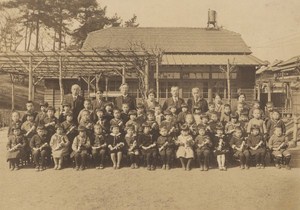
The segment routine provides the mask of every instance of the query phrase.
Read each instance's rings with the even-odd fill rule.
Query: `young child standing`
[[[82,115],[85,110],[85,112],[87,111],[89,113],[91,121],[93,117],[93,110],[94,112],[91,101],[90,99],[85,99],[84,102],[84,108],[79,112],[77,120],[79,122],[81,121]]]
[[[126,103],[123,103],[122,106],[121,118],[124,124],[126,124],[126,123],[129,119],[129,110],[130,112],[129,107],[130,106]]]
[[[233,150],[233,156],[239,159],[240,163],[240,168],[243,169],[249,169],[249,157],[250,155],[248,150],[247,149],[246,141],[244,137],[243,136],[243,132],[241,128],[239,127],[235,127],[234,130],[233,135],[229,143]]]
[[[28,101],[26,104],[26,112],[23,117],[22,120],[23,124],[27,119],[27,115],[28,113],[32,115],[33,115],[33,119],[34,121],[37,115],[37,113],[34,109],[34,106],[33,101]]]
[[[64,131],[61,125],[56,125],[56,132],[51,138],[50,142],[50,146],[52,150],[52,154],[54,162],[54,170],[62,170],[63,158],[69,154],[69,145],[70,143],[66,135],[63,133]]]
[[[100,125],[102,129],[103,133],[103,135],[107,136],[109,134],[110,130],[110,122],[108,122],[105,118],[105,111],[103,109],[97,108],[96,107],[95,112],[94,123]]]
[[[101,126],[102,125],[96,124],[94,126],[94,132],[92,144],[92,155],[96,165],[100,165],[95,168],[98,169],[104,169],[104,165],[106,150],[107,144],[104,138],[103,134],[103,130]]]
[[[188,105],[185,103],[184,102],[181,106],[181,111],[178,115],[178,123],[181,125],[185,123],[185,118],[188,113]]]
[[[177,145],[179,145],[178,149],[176,153],[177,158],[179,158],[183,169],[188,171],[191,170],[190,164],[192,160],[194,157],[194,152],[192,146],[193,148],[194,143],[193,139],[191,135],[189,135],[189,130],[188,126],[184,124],[184,125],[181,126],[181,134],[178,136]],[[187,160],[187,164],[185,164],[185,160]]]
[[[82,117],[81,115],[81,120],[79,122],[79,126],[85,127],[86,130],[85,131],[87,135],[89,138],[90,139],[92,138],[93,134],[93,127],[94,125],[91,119],[91,116],[89,111],[85,110],[84,109],[81,113]]]
[[[247,145],[251,156],[255,156],[256,163],[256,167],[259,169],[264,168],[265,166],[264,162],[266,153],[265,144],[263,136],[260,133],[260,127],[257,125],[253,125],[251,128],[251,133],[248,138],[247,141]],[[255,111],[253,112],[255,113]],[[255,116],[255,114],[253,115]],[[255,119],[254,117],[253,119]]]
[[[199,135],[195,138],[195,143],[197,159],[200,167],[201,172],[202,171],[208,171],[209,167],[210,152],[211,150],[212,143],[209,136],[207,135],[206,134],[206,127],[200,124],[198,127],[198,131]]]
[[[266,122],[266,127],[268,135],[270,138],[274,133],[275,127],[281,127],[282,134],[285,135],[286,131],[286,127],[285,124],[281,118],[280,114],[278,110],[273,110],[273,112],[271,114],[271,119]]]
[[[229,136],[229,140],[230,139],[232,135],[235,130],[236,127],[240,127],[240,123],[238,121],[238,115],[235,113],[233,113],[229,116],[231,117],[230,121],[226,123],[225,128],[225,134]]]
[[[47,116],[47,112],[48,104],[47,102],[44,102],[40,103],[40,111],[35,118],[35,121],[37,125],[41,124],[46,116]]]
[[[175,145],[173,140],[168,133],[168,131],[166,127],[160,127],[160,135],[157,140],[157,146],[159,153],[163,163],[162,169],[165,169],[170,170],[171,166],[172,155],[174,154],[174,147]]]
[[[196,136],[198,132],[197,130],[197,126],[195,122],[194,118],[192,114],[187,114],[185,120],[185,124],[187,125],[189,129],[189,133],[193,138],[193,140]]]
[[[214,151],[215,156],[216,154],[218,166],[220,171],[226,171],[227,169],[225,165],[226,165],[226,155],[229,151],[227,139],[223,132],[223,127],[222,125],[218,125],[216,128],[216,133],[213,139]]]
[[[156,166],[156,160],[157,152],[156,143],[153,137],[150,133],[151,129],[151,126],[147,123],[143,123],[142,125],[143,129],[143,133],[139,135],[139,140],[138,140],[141,151],[143,156],[146,157],[147,166],[147,170],[155,170]]]
[[[126,128],[129,127],[133,126],[135,130],[136,133],[140,133],[141,132],[141,128],[139,124],[138,124],[136,119],[137,115],[137,114],[136,110],[131,110],[130,109],[129,114],[130,119],[126,122],[125,126]]]
[[[10,125],[8,129],[8,135],[6,136],[10,137],[8,136],[13,135],[12,127],[13,128],[17,127],[21,128],[22,124],[22,121],[20,119],[20,113],[16,111],[13,111],[11,115],[11,120]]]
[[[114,169],[120,169],[123,152],[123,151],[125,144],[124,140],[124,136],[121,135],[120,129],[118,124],[113,124],[111,127],[111,133],[108,137],[107,142],[108,147],[110,151],[110,154]]]
[[[65,103],[62,105],[63,109],[63,110],[60,114],[58,120],[59,123],[61,123],[65,121],[67,117],[67,113],[71,112],[71,105],[67,103]]]
[[[161,127],[166,127],[169,132],[169,134],[171,137],[175,137],[177,136],[178,128],[177,124],[174,120],[173,122],[172,113],[168,110],[166,110],[165,112],[164,110],[165,120],[161,123]]]
[[[19,168],[19,159],[22,158],[22,153],[26,143],[25,144],[25,140],[22,134],[21,135],[21,131],[20,127],[12,127],[11,130],[13,134],[8,137],[8,141],[6,146],[7,150],[7,160],[9,163],[10,170],[18,170]]]
[[[251,130],[251,128],[255,125],[259,128],[259,132],[263,135],[266,135],[267,133],[266,124],[265,126],[264,120],[261,119],[261,113],[260,109],[254,109],[253,112],[253,117],[249,122],[247,126],[247,133],[249,134]]]
[[[287,150],[288,146],[288,140],[285,136],[282,130],[282,127],[280,126],[274,128],[274,133],[269,140],[269,147],[272,151],[272,155],[274,156],[274,160],[276,168],[280,169],[281,168],[281,164],[285,165],[285,168],[288,170],[292,169],[291,168],[289,165],[289,163],[291,159],[291,155],[289,151]]]
[[[162,121],[164,120],[164,116],[162,112],[161,106],[159,105],[157,105],[157,107],[156,105],[154,109],[155,113],[155,119],[159,126],[160,126]]]
[[[218,114],[215,110],[215,103],[211,102],[209,102],[208,105],[208,111],[206,113],[208,116],[210,120],[211,118],[211,114],[215,112]]]
[[[55,132],[55,127],[58,122],[57,118],[54,116],[55,112],[55,111],[54,107],[49,106],[47,110],[47,115],[44,119],[43,121],[43,125],[44,125],[47,132],[47,134],[46,134],[48,142],[50,142],[51,137],[53,136],[56,131]]]
[[[196,125],[202,124],[201,123],[201,108],[198,106],[194,106],[193,115]]]
[[[138,165],[139,153],[138,146],[137,137],[135,129],[136,128],[132,125],[126,127],[126,133],[125,138],[127,154],[129,156],[130,160],[130,164],[132,169],[136,169],[140,167]]]
[[[75,157],[75,170],[85,170],[86,166],[86,162],[91,143],[90,144],[90,140],[86,133],[86,128],[83,126],[79,126],[78,129],[79,134],[76,136],[73,142],[72,147],[73,152],[71,154],[71,158]]]
[[[110,121],[110,126],[114,125],[118,125],[120,130],[121,134],[124,134],[125,125],[121,118],[121,113],[119,109],[115,109],[113,110],[113,114],[114,118]]]
[[[212,134],[216,134],[217,128],[218,126],[222,126],[222,124],[219,120],[218,115],[218,113],[214,111],[215,112],[212,112],[210,116],[209,126],[211,130]]]
[[[66,112],[66,119],[61,125],[61,126],[63,129],[67,137],[70,142],[69,147],[70,150],[72,145],[72,144],[75,137],[78,135],[77,132],[76,128],[77,128],[74,122],[73,121],[73,114],[72,112],[68,112],[67,114]]]
[[[43,125],[39,125],[37,128],[37,134],[35,134],[32,138],[30,142],[30,146],[32,150],[32,154],[35,165],[35,170],[38,171],[42,171],[46,169],[46,157],[50,157],[50,147],[47,140],[45,127]],[[41,164],[39,160],[39,159],[41,158]]]
[[[229,104],[225,104],[221,113],[220,120],[220,121],[224,127],[229,121],[230,123],[231,117],[231,106]]]

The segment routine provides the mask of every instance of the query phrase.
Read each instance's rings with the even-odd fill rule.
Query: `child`
[[[76,130],[76,126],[74,122],[73,121],[73,113],[71,112],[69,112],[64,115],[66,115],[66,119],[61,125],[61,126],[63,129],[67,137],[70,142],[69,147],[70,150],[71,148],[71,146],[73,142],[73,139],[78,135]]]
[[[90,99],[85,99],[84,102],[84,109],[83,109],[79,112],[77,120],[79,121],[77,122],[80,122],[82,117],[83,112],[87,112],[86,111],[89,113],[91,121],[93,117],[93,109],[92,104]]]
[[[274,107],[274,106],[273,102],[270,101],[266,103],[265,114],[265,120],[267,124],[267,121],[271,119],[271,115],[273,111]]]
[[[215,112],[215,104],[216,103],[210,102],[208,104],[208,111],[206,113],[211,120],[211,114],[213,113],[217,113],[217,114],[219,113]]]
[[[193,115],[196,125],[202,124],[201,123],[201,108],[198,106],[194,106]]]
[[[150,133],[153,137],[155,141],[156,141],[159,135],[159,128],[158,124],[155,120],[154,110],[148,110],[146,114],[147,118],[146,123],[150,125],[151,126]]]
[[[251,156],[255,156],[256,163],[256,167],[259,169],[263,168],[265,167],[264,163],[266,151],[264,142],[263,137],[260,133],[260,127],[257,125],[253,125],[250,130],[251,130],[251,134],[249,136],[247,140],[247,145]],[[254,113],[256,112],[255,110]],[[254,117],[253,119],[255,119]],[[255,117],[255,114],[254,115]]]
[[[224,127],[228,122],[229,122],[231,118],[230,116],[231,112],[231,108],[229,104],[225,104],[222,113],[221,111],[220,121]]]
[[[103,133],[103,135],[107,136],[109,134],[110,128],[110,122],[108,122],[105,118],[105,113],[103,109],[98,108],[96,109],[95,110],[95,114],[94,123],[100,125],[102,129]]]
[[[249,114],[249,119],[252,119],[253,117],[253,112],[255,109],[259,109],[261,114],[262,119],[264,114],[264,113],[262,109],[260,107],[260,102],[258,100],[254,100],[253,103],[253,107],[250,109]]]
[[[255,125],[257,125],[259,129],[259,132],[264,135],[267,134],[267,130],[264,122],[261,118],[261,113],[260,109],[254,109],[253,112],[253,117],[249,122],[247,126],[247,133],[249,134],[251,130],[251,128]]]
[[[26,112],[22,119],[23,124],[27,119],[27,114],[30,113],[33,115],[33,119],[35,119],[37,115],[37,113],[34,109],[34,105],[32,101],[28,101],[26,104]]]
[[[8,137],[8,140],[6,148],[7,148],[7,160],[9,163],[10,170],[17,170],[19,169],[18,162],[19,164],[19,160],[22,156],[23,149],[25,146],[25,140],[22,134],[21,135],[21,131],[20,127],[12,127],[11,130],[13,134]]]
[[[161,127],[160,130],[160,135],[157,140],[157,145],[160,157],[161,157],[163,164],[162,169],[165,169],[170,170],[170,165],[172,158],[173,153],[174,155],[174,143],[173,139],[169,136],[168,131],[166,127]]]
[[[243,131],[243,136],[246,136],[247,134],[247,129],[249,122],[247,110],[243,110],[245,111],[242,111],[240,116],[239,116],[238,120]]]
[[[86,128],[85,133],[86,131],[86,133],[90,140],[91,139],[93,134],[93,126],[94,126],[92,121],[91,118],[90,112],[86,110],[83,110],[81,113],[82,116],[80,122],[79,121],[79,126],[82,126]]]
[[[172,114],[169,110],[165,110],[167,111],[164,111],[164,114],[166,119],[161,123],[161,127],[166,127],[169,132],[168,132],[171,137],[175,137],[176,136],[178,131],[176,122],[174,120],[173,122]]]
[[[244,104],[242,103],[238,103],[237,106],[237,110],[235,112],[239,117],[239,121],[241,116],[242,114],[243,111],[247,116],[248,119],[248,112],[245,108],[244,110]]]
[[[11,115],[11,120],[10,125],[8,129],[8,135],[6,136],[10,137],[8,136],[13,135],[13,133],[12,128],[17,127],[21,128],[22,124],[22,121],[20,119],[20,113],[16,111],[13,111]]]
[[[185,122],[185,117],[188,113],[188,107],[186,103],[183,103],[181,106],[181,111],[178,115],[178,116],[177,120],[180,125],[184,124]]]
[[[47,116],[45,117],[43,121],[43,125],[44,125],[47,132],[46,137],[47,135],[47,141],[50,142],[51,137],[54,135],[55,131],[55,126],[58,122],[57,118],[54,115],[55,111],[54,107],[49,106],[47,112]]]
[[[278,110],[273,110],[273,112],[271,114],[271,119],[266,122],[266,127],[268,135],[270,138],[274,133],[275,126],[276,127],[281,127],[282,134],[285,135],[286,131],[286,127],[284,122],[282,120],[280,114]]]
[[[30,146],[32,150],[32,154],[35,165],[35,170],[38,171],[42,171],[46,169],[46,160],[47,156],[49,159],[50,155],[50,147],[47,140],[45,127],[43,125],[39,125],[37,128],[37,134],[35,134],[32,138],[30,142]],[[39,161],[40,157],[41,159],[41,164]]]
[[[137,137],[135,133],[135,127],[132,125],[130,125],[126,127],[126,132],[125,138],[127,154],[128,155],[130,159],[131,169],[135,169],[139,168],[138,163],[139,152],[138,147]]]
[[[269,147],[272,151],[272,155],[274,156],[274,160],[276,168],[280,169],[281,167],[281,163],[284,163],[286,169],[289,170],[292,168],[289,165],[289,163],[291,159],[291,155],[289,151],[287,150],[288,146],[288,140],[285,136],[282,130],[282,126],[278,126],[274,128],[274,133],[269,140]]]
[[[178,136],[177,145],[179,145],[178,149],[176,153],[177,158],[179,158],[183,169],[188,171],[191,170],[190,165],[191,162],[194,157],[194,152],[192,148],[194,144],[194,143],[193,139],[191,135],[189,135],[189,129],[187,125],[182,125],[181,128],[181,134]],[[185,166],[185,159],[187,159],[187,163]]]
[[[136,120],[140,127],[142,127],[142,124],[147,120],[145,112],[145,107],[142,103],[138,103],[137,106],[137,116]]]
[[[104,107],[105,108],[104,119],[108,122],[110,122],[113,117],[112,110],[113,112],[113,104],[109,102],[105,104]]]
[[[51,138],[50,142],[50,146],[52,150],[52,154],[54,162],[54,170],[60,170],[62,169],[63,159],[65,157],[69,154],[69,145],[70,143],[67,137],[63,132],[64,131],[61,125],[56,125],[56,132]]]
[[[197,133],[197,126],[195,122],[192,114],[187,114],[185,119],[185,123],[188,127],[189,129],[189,133],[193,138],[194,139],[196,137]]]
[[[239,127],[235,127],[234,130],[234,132],[229,144],[233,150],[233,156],[237,158],[239,158],[240,164],[240,168],[243,169],[249,169],[249,157],[250,155],[248,149],[247,151],[247,147],[245,139],[243,136],[243,132],[241,128]]]
[[[137,122],[136,118],[137,116],[137,112],[135,110],[131,110],[130,112],[129,110],[129,118],[130,118],[127,122],[125,126],[126,128],[132,126],[133,126],[136,133],[142,132],[141,131],[140,127],[141,128]]]
[[[128,116],[129,110],[129,105],[127,103],[123,103],[122,106],[121,118],[124,124],[126,124],[126,123],[129,119],[129,114]]]
[[[178,118],[176,105],[172,105],[168,107],[168,111],[169,109],[172,115],[172,117],[174,122],[178,123]]]
[[[231,119],[229,123],[228,121],[225,126],[225,134],[229,136],[229,138],[230,138],[232,134],[235,130],[236,127],[240,127],[240,123],[238,121],[238,115],[236,113],[232,113],[230,116]],[[244,130],[243,131],[244,133]]]
[[[155,110],[154,108],[155,114],[155,120],[158,124],[160,126],[162,121],[164,120],[164,115],[162,114],[162,110],[160,105],[155,106]]]
[[[31,150],[29,145],[32,138],[36,133],[36,125],[34,121],[34,117],[33,113],[29,112],[27,113],[26,114],[27,120],[23,123],[21,127],[21,131],[24,135],[25,139],[24,154],[24,161],[25,161],[29,162],[30,158],[30,152]]]
[[[76,136],[73,142],[72,147],[73,152],[71,154],[71,158],[75,158],[75,169],[77,172],[80,168],[80,170],[84,170],[86,167],[86,162],[88,154],[88,150],[90,149],[90,140],[86,133],[86,128],[83,126],[79,126],[78,129],[79,134]]]
[[[146,157],[147,166],[147,170],[155,170],[156,164],[156,158],[157,152],[156,143],[150,133],[151,127],[149,124],[145,123],[142,124],[143,129],[143,133],[139,136],[139,140],[138,140],[140,148],[143,156]]]
[[[210,150],[211,150],[212,143],[209,136],[207,135],[206,134],[206,127],[200,124],[198,127],[198,131],[199,135],[195,138],[195,143],[197,159],[200,166],[200,170],[203,171],[208,171],[209,167]]]
[[[104,169],[104,165],[106,150],[107,143],[106,142],[103,135],[103,130],[101,125],[97,124],[95,124],[94,127],[94,131],[92,147],[92,154],[93,158],[96,162],[96,164],[100,164],[99,167],[97,165],[96,169]]]
[[[71,112],[71,108],[70,104],[66,103],[64,103],[63,106],[63,110],[60,114],[58,120],[59,123],[61,123],[65,121],[67,116],[67,113]]]
[[[209,124],[209,118],[207,114],[204,113],[200,115],[200,117],[201,121],[199,125],[201,125],[205,127],[206,134],[210,136],[211,136],[211,130]]]
[[[213,139],[214,151],[215,156],[216,154],[218,166],[220,171],[226,171],[227,169],[225,165],[226,163],[226,158],[225,154],[229,152],[227,139],[225,135],[223,133],[223,129],[222,125],[218,125],[217,127],[216,125],[216,133]]]
[[[121,133],[123,134],[124,132],[125,125],[121,118],[121,113],[119,109],[115,109],[113,110],[113,114],[114,118],[110,121],[110,126],[112,126],[114,124],[118,125]]]
[[[47,102],[42,102],[44,103],[40,103],[40,110],[41,110],[37,115],[35,119],[36,124],[38,125],[43,122],[43,121],[47,114],[47,110],[48,104]]]
[[[108,147],[110,151],[111,160],[112,160],[114,169],[120,169],[121,159],[122,161],[123,148],[125,145],[124,139],[120,132],[120,128],[119,128],[118,124],[113,124],[111,127],[111,133],[108,137],[107,142]]]
[[[222,126],[222,124],[219,120],[218,117],[218,113],[214,111],[212,113],[211,111],[210,118],[209,126],[210,128],[212,133],[215,134],[216,134],[217,126],[221,126],[220,125]]]

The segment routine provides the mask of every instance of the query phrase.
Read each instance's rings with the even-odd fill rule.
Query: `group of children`
[[[196,162],[195,166],[199,167],[201,171],[208,171],[213,162],[217,162],[219,170],[225,171],[228,160],[239,160],[241,169],[249,169],[251,161],[254,157],[256,168],[265,168],[265,157],[268,152],[274,159],[275,166],[279,168],[283,167],[290,169],[289,163],[292,155],[287,150],[288,142],[285,136],[285,126],[278,111],[274,110],[271,102],[267,103],[267,108],[265,112],[261,109],[258,101],[253,102],[253,106],[250,110],[245,104],[239,103],[236,111],[232,111],[229,104],[222,105],[222,108],[217,110],[214,103],[208,103],[209,110],[205,113],[201,113],[200,107],[193,107],[193,110],[189,110],[187,104],[182,104],[180,111],[174,105],[163,111],[159,105],[147,111],[142,103],[137,104],[136,110],[129,110],[128,104],[122,104],[122,110],[115,108],[112,103],[106,103],[104,108],[93,108],[91,102],[88,98],[84,103],[84,108],[75,119],[69,104],[63,104],[63,110],[57,119],[55,115],[55,110],[46,103],[40,104],[40,113],[35,112],[32,100],[26,104],[27,111],[23,117],[15,110],[12,114],[12,123],[8,130],[7,157],[11,170],[18,170],[21,163],[33,162],[37,171],[44,171],[53,161],[55,170],[62,169],[64,161],[74,160],[76,170],[83,170],[87,168],[87,164],[91,159],[97,169],[103,169],[107,164],[107,156],[110,156],[113,168],[120,169],[127,161],[132,169],[136,169],[143,165],[149,170],[155,170],[158,165],[163,169],[168,170],[175,166],[174,159],[179,158],[183,170],[191,170],[192,160]]]

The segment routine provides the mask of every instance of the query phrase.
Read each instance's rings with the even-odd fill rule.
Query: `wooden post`
[[[125,66],[123,66],[122,69],[122,84],[126,83],[126,79],[125,74],[126,74],[125,70]]]
[[[157,56],[156,61],[156,88],[157,100],[159,103],[159,56]]]
[[[261,99],[261,86],[259,83],[257,86],[257,100],[260,101]]]
[[[33,81],[32,90],[32,99],[34,102],[35,98],[35,93],[36,89],[35,82],[35,77],[33,77]]]
[[[231,85],[230,81],[231,83],[230,78],[230,67],[229,60],[228,58],[227,67],[226,75],[227,77],[227,88],[228,100],[228,104],[231,104]]]
[[[100,91],[99,85],[100,75],[96,75],[96,93],[99,89]]]
[[[108,98],[108,77],[106,77],[105,80],[105,85],[106,97],[106,101]]]
[[[267,87],[268,93],[268,101],[269,103],[272,99],[271,96],[272,92],[271,85],[271,81],[269,81],[268,84],[268,89]]]
[[[63,87],[62,78],[63,77],[62,74],[62,58],[60,55],[59,60],[59,80],[60,96],[60,109],[59,113],[60,115],[60,111],[62,110],[63,101],[64,97],[64,91]]]
[[[33,74],[32,61],[32,57],[29,57],[29,67],[28,69],[29,73],[29,77],[28,92],[28,100],[31,101],[32,99],[33,79]]]
[[[298,117],[294,115],[293,119],[294,123],[293,134],[293,139],[292,140],[294,144],[295,147],[296,145],[298,134]]]
[[[144,76],[145,82],[145,93],[147,93],[149,89],[149,64],[147,59],[145,62],[145,78]]]
[[[91,82],[90,77],[89,75],[87,80],[88,88],[88,100],[90,97],[90,80]]]
[[[15,108],[15,92],[14,81],[14,77],[11,73],[10,76],[12,85],[11,94],[12,100],[11,98],[12,108],[12,112]]]

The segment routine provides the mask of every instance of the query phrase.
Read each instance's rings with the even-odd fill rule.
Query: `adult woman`
[[[221,113],[223,109],[223,104],[221,96],[218,94],[216,94],[214,99],[215,107],[215,111],[219,113]]]
[[[147,98],[144,103],[145,107],[147,111],[152,109],[153,111],[155,107],[156,106],[160,104],[157,102],[155,98],[156,98],[156,95],[154,90],[152,89],[150,89],[147,94]]]
[[[243,104],[244,108],[245,111],[246,109],[248,113],[250,109],[250,107],[246,102],[246,97],[245,93],[241,93],[238,95],[238,99],[237,104],[239,103]]]

